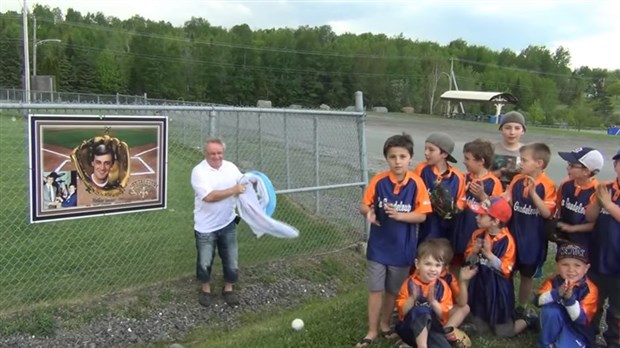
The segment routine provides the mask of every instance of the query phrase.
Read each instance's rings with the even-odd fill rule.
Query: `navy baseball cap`
[[[603,156],[600,151],[589,147],[581,147],[568,152],[558,152],[559,156],[563,159],[569,163],[579,163],[581,164],[591,171],[597,173],[602,169],[604,162]]]
[[[611,159],[615,160],[619,160],[620,158],[620,149],[619,149],[615,156]]]

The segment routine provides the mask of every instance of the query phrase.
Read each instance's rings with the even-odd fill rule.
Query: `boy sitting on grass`
[[[396,332],[404,343],[419,348],[451,348],[443,328],[447,322],[453,305],[450,287],[440,276],[445,267],[446,262],[440,242],[436,240],[428,240],[419,246],[417,256],[415,260],[416,271],[412,276],[408,277],[402,285],[396,301],[399,317],[396,326]]]
[[[592,322],[597,309],[598,295],[597,287],[589,280],[586,274],[590,267],[587,251],[584,247],[573,243],[566,243],[558,247],[556,259],[556,266],[557,274],[546,279],[542,284],[535,302],[541,309],[540,313],[541,331],[539,338],[539,348],[553,347],[562,348],[596,347],[594,336],[595,331]]]

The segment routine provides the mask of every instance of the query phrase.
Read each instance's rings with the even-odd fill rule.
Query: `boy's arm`
[[[617,199],[620,192],[615,192],[612,197],[613,190],[607,187],[608,186],[599,185],[596,190],[595,194],[599,203],[602,208],[606,209],[609,213],[616,221],[620,222],[620,206],[613,201]]]
[[[555,186],[553,183],[542,183],[544,188],[545,197],[541,198],[538,194],[536,190],[536,185],[535,180],[531,177],[525,177],[528,182],[527,186],[529,189],[529,194],[541,217],[547,219],[552,217],[556,203],[557,196]]]
[[[398,221],[412,223],[421,223],[425,221],[427,214],[432,213],[432,208],[429,195],[426,186],[421,178],[418,176],[414,179],[416,183],[416,196],[413,200],[413,211],[406,213],[396,212],[392,215],[388,212],[389,216]]]
[[[601,208],[597,198],[596,195],[592,195],[590,201],[589,205],[586,208],[585,217],[586,215],[586,221],[591,222],[596,222],[597,219],[600,213]]]
[[[458,294],[456,298],[456,304],[461,307],[465,306],[468,302],[468,286],[471,279],[477,274],[478,268],[474,266],[465,266],[461,268],[458,282],[459,290]]]
[[[452,297],[452,293],[449,287],[445,281],[438,279],[435,283],[430,289],[428,298],[428,302],[430,306],[433,311],[437,316],[442,324],[445,324],[449,318],[449,313],[453,306]],[[436,298],[438,288],[441,291],[441,298]]]
[[[557,303],[560,298],[558,289],[553,289],[552,281],[555,276],[553,276],[548,278],[544,281],[535,297],[535,301],[534,302],[537,306],[541,307],[547,304],[552,303]]]
[[[591,323],[597,310],[598,300],[598,291],[595,286],[591,286],[588,281],[586,285],[589,289],[588,294],[579,302],[574,291],[570,298],[564,300],[563,304],[571,320],[576,324],[585,326]]]
[[[409,290],[409,281],[412,279],[408,276],[402,284],[396,299],[396,307],[399,313],[399,318],[404,318],[407,314],[413,307],[415,303],[415,297],[410,295]]]

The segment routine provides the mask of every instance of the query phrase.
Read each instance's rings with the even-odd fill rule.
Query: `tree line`
[[[405,106],[413,106],[416,112],[438,114],[449,112],[437,96],[450,88],[449,72],[452,66],[460,90],[511,92],[520,100],[515,109],[526,111],[531,122],[545,124],[566,123],[579,127],[620,124],[620,116],[614,113],[614,103],[620,95],[620,70],[611,71],[584,66],[572,71],[570,67],[570,52],[561,46],[553,52],[546,47],[531,45],[518,53],[507,49],[497,52],[483,46],[469,45],[464,39],[457,39],[444,46],[431,42],[410,40],[402,36],[389,37],[383,34],[335,34],[329,26],[251,30],[245,23],[228,29],[216,26],[201,18],[191,18],[180,28],[163,21],[156,22],[137,16],[123,20],[98,12],[84,15],[71,9],[64,13],[59,9],[36,5],[32,13],[37,19],[37,39],[60,39],[62,43],[49,43],[37,47],[37,75],[55,75],[57,91],[86,93],[147,95],[153,98],[218,103],[232,105],[254,105],[258,99],[270,99],[277,108],[295,104],[313,108],[323,103],[339,109],[353,104],[353,92],[363,90],[367,107],[384,106],[394,112]],[[0,87],[19,87],[22,83],[22,16],[15,12],[0,13]],[[467,105],[468,112],[494,114],[493,105]]]

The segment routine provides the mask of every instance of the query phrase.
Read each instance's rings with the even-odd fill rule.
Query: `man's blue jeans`
[[[200,233],[195,231],[196,248],[197,252],[196,275],[198,280],[202,283],[208,283],[211,277],[211,273],[216,247],[222,261],[224,281],[228,283],[236,283],[238,276],[238,247],[236,235],[236,225],[233,221],[222,229],[207,233]]]

